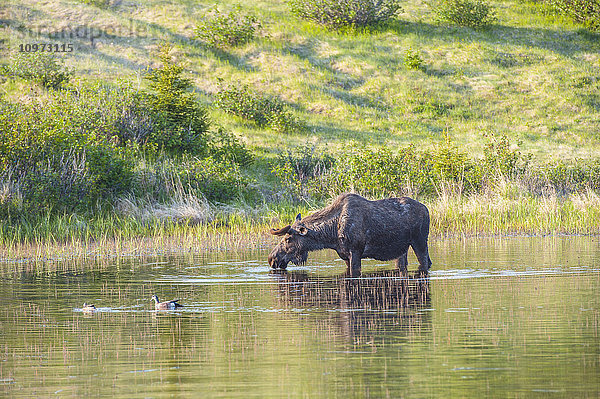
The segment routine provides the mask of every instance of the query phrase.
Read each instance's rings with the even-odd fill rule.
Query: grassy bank
[[[241,205],[207,209],[205,205],[187,203],[185,209],[171,210],[171,215],[178,214],[177,218],[166,217],[165,209],[145,211],[145,217],[140,214],[119,217],[114,214],[96,215],[92,220],[71,215],[51,216],[33,223],[22,223],[12,227],[5,225],[0,228],[0,259],[53,259],[123,255],[147,255],[177,252],[230,251],[250,249],[266,249],[271,247],[279,240],[267,232],[273,227],[279,227],[292,221],[298,211],[305,215],[317,209],[318,204],[293,205],[264,208],[259,211]],[[504,195],[493,194],[464,197],[445,194],[427,204],[431,214],[431,239],[434,246],[437,239],[479,236],[518,235],[600,234],[600,196],[593,191],[580,194],[574,194],[564,198],[552,197],[533,198],[509,192]]]

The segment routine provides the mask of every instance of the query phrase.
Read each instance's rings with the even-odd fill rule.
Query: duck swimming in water
[[[96,308],[94,304],[90,304],[84,303],[82,309],[83,312],[86,313],[92,313],[96,311]]]
[[[158,295],[153,295],[152,298],[155,302],[155,310],[173,310],[184,306],[176,302],[180,301],[178,300],[174,300],[162,302],[160,302],[157,296]]]

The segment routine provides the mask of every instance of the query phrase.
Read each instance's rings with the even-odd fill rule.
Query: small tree
[[[54,89],[58,89],[65,83],[69,82],[73,74],[72,70],[65,67],[63,62],[49,53],[41,52],[18,52],[13,55],[10,65],[6,68],[9,75],[17,76],[25,80],[33,82],[47,88]]]
[[[560,13],[568,15],[576,21],[581,23],[594,30],[600,31],[600,0],[546,0],[544,1]]]
[[[160,47],[159,54],[162,66],[150,72],[146,78],[150,81],[150,87],[153,92],[149,97],[149,105],[155,115],[157,126],[149,135],[149,141],[155,143],[160,147],[173,151],[182,151],[200,154],[206,151],[207,144],[206,133],[209,127],[209,123],[206,110],[196,101],[193,93],[189,91],[192,85],[191,80],[182,77],[183,67],[178,65],[171,54],[172,47],[168,44]]]

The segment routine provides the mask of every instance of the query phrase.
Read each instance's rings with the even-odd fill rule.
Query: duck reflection
[[[430,330],[431,320],[427,310],[431,305],[428,276],[421,274],[407,275],[395,270],[386,270],[367,273],[363,273],[361,278],[350,278],[346,275],[327,277],[315,276],[302,272],[291,272],[281,271],[272,273],[279,281],[278,292],[282,307],[301,309],[317,308],[327,310],[328,317],[334,317],[341,325],[343,334],[357,342],[364,338],[370,340],[400,332]]]

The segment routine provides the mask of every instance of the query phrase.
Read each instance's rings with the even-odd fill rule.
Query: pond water
[[[290,398],[303,397],[507,397],[600,397],[600,237],[497,238],[496,239],[434,240],[430,243],[433,268],[428,278],[402,278],[395,273],[392,262],[364,261],[362,278],[348,279],[343,276],[345,265],[331,252],[312,253],[305,267],[290,267],[287,273],[270,274],[266,259],[268,251],[191,254],[150,257],[124,257],[83,262],[64,261],[0,263],[0,394],[12,397],[44,397],[101,396],[134,398],[161,397]],[[154,292],[162,299],[178,298],[185,307],[176,311],[155,312],[151,296]],[[84,302],[94,303],[98,310],[90,314],[80,310]],[[409,271],[417,268],[416,258],[409,252]]]

